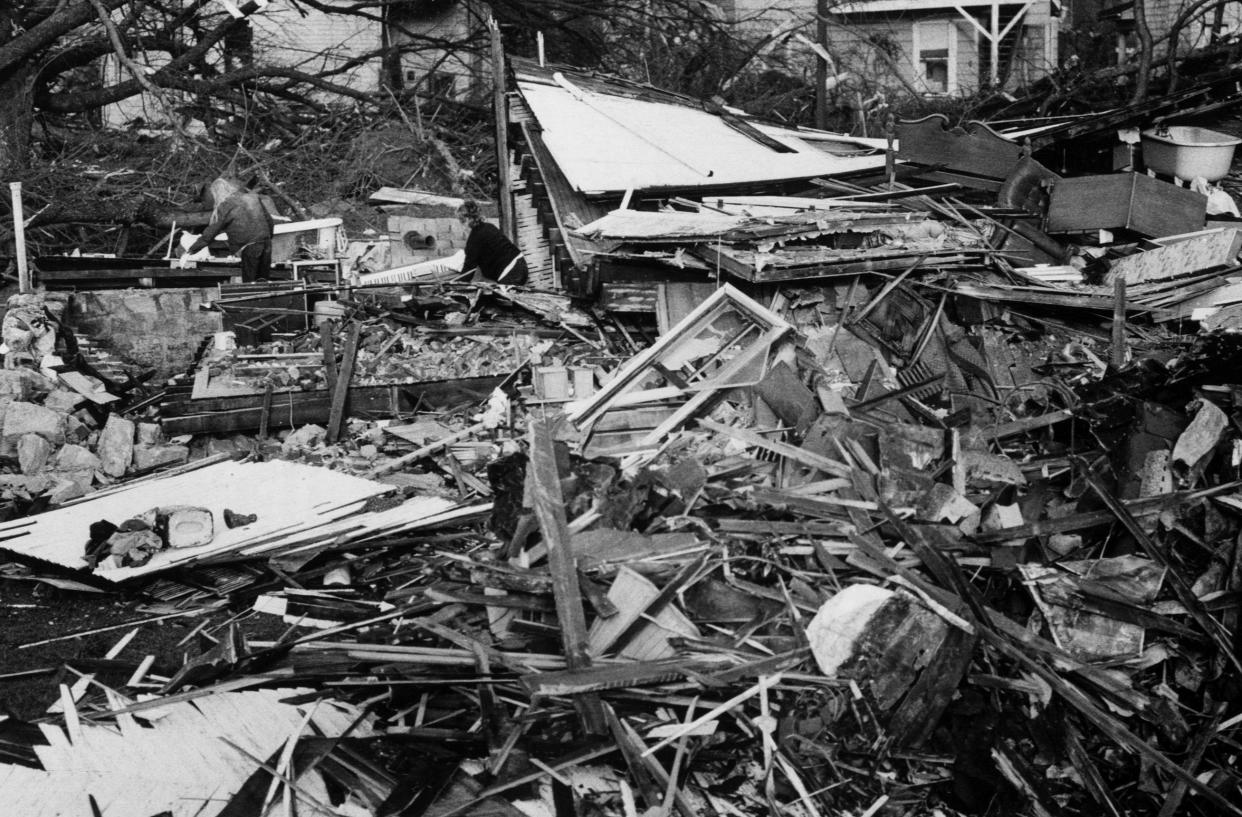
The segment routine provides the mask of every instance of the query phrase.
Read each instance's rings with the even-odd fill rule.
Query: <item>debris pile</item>
[[[652,209],[615,209],[560,236],[618,276],[597,283],[596,302],[488,284],[414,284],[399,307],[371,288],[343,289],[332,319],[240,348],[213,337],[192,377],[115,410],[77,446],[8,425],[51,401],[8,403],[3,438],[19,458],[80,464],[116,477],[151,464],[156,432],[191,435],[184,465],[0,526],[8,576],[137,594],[155,623],[188,630],[172,652],[137,656],[129,641],[25,674],[54,675],[60,693],[51,713],[0,720],[0,781],[62,786],[74,803],[61,813],[106,813],[97,779],[79,779],[98,743],[139,741],[132,755],[110,754],[106,773],[134,781],[149,751],[205,717],[222,741],[187,748],[229,769],[203,797],[208,813],[264,814],[276,804],[322,814],[796,814],[800,815],[1241,814],[1242,665],[1237,644],[1242,565],[1242,412],[1238,221],[1207,209],[1215,194],[1134,172],[1061,176],[1011,138],[984,126],[953,130],[936,118],[902,125],[900,151],[870,184],[824,177],[796,196],[668,196]],[[755,156],[779,139],[742,130]],[[172,809],[154,790],[134,813]],[[598,186],[609,190],[609,169],[584,162]],[[233,737],[274,720],[261,742]]]
[[[34,510],[38,504],[61,505],[114,482],[118,479],[187,460],[188,448],[165,439],[158,423],[136,422],[108,412],[110,406],[139,384],[115,362],[91,354],[97,367],[84,359],[89,346],[78,341],[62,324],[67,298],[51,295],[15,295],[10,299],[5,317],[5,367],[0,373],[0,454],[16,467],[0,477],[9,517]]]
[[[462,468],[457,499],[435,499],[306,464],[210,462],[7,526],[6,553],[78,572],[91,523],[139,516],[175,496],[211,497],[212,541],[156,550],[144,564],[99,565],[90,576],[111,584],[144,580],[142,593],[202,622],[218,641],[159,686],[201,708],[249,686],[270,687],[275,700],[365,707],[366,730],[323,746],[330,769],[364,761],[376,774],[329,785],[381,813],[438,814],[553,807],[558,802],[615,814],[666,807],[681,813],[962,813],[1077,810],[1146,813],[1173,799],[1205,813],[1234,813],[1237,654],[1231,638],[1240,501],[1231,375],[1242,346],[1228,333],[1135,342],[1130,366],[1108,366],[1110,338],[1087,322],[1046,327],[1015,310],[981,325],[970,298],[935,306],[918,293],[938,287],[936,275],[889,285],[789,289],[769,308],[726,284],[643,350],[608,370],[597,391],[569,402],[531,403],[492,427],[428,415],[385,429],[417,449],[372,470],[398,470],[473,439],[488,446],[485,481]],[[61,708],[78,722],[142,717],[149,677],[118,658]],[[247,783],[222,783],[217,796],[231,803],[257,790],[314,802],[314,792],[281,771],[282,755],[312,740],[304,725],[277,737],[285,749],[239,752]],[[281,639],[244,638],[234,613],[213,602],[222,592],[292,627]],[[323,451],[322,430],[301,429],[284,441],[289,455]],[[54,775],[40,740],[27,741],[35,767]],[[279,503],[259,501],[265,485],[289,487]],[[234,530],[223,517],[230,510],[258,516]]]

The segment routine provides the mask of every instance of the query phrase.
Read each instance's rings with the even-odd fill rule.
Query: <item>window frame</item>
[[[957,94],[959,89],[957,73],[957,37],[958,31],[955,21],[951,19],[932,19],[930,20],[917,20],[912,23],[912,58],[914,73],[914,82],[926,95],[941,96]],[[920,34],[920,26],[944,26],[947,30],[947,65],[945,91],[934,90],[926,86],[926,65],[922,56],[922,42],[923,38]]]

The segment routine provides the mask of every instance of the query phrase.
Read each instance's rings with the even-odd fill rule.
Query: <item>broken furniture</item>
[[[1204,195],[1140,173],[1109,174],[1062,178],[1053,187],[1048,209],[1047,228],[1048,233],[1062,233],[1125,229],[1144,236],[1155,237],[1194,232],[1203,228],[1206,216],[1207,199]]]

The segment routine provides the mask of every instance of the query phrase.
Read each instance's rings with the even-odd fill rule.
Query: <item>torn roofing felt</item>
[[[537,65],[525,60],[511,58],[520,94],[542,131],[542,140],[573,188],[588,195],[604,195],[628,190],[718,188],[722,186],[807,179],[884,167],[884,141],[860,139],[809,129],[783,127],[760,123],[740,113],[644,87]]]

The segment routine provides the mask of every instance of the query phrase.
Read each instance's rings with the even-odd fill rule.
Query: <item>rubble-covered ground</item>
[[[376,767],[365,781],[334,766],[316,771],[342,799],[321,813],[471,813],[479,807],[552,814],[560,802],[609,814],[664,806],[687,813],[1097,813],[1154,813],[1179,794],[1186,813],[1227,813],[1235,796],[1232,719],[1238,692],[1234,640],[1239,430],[1230,420],[1240,343],[1232,334],[1164,334],[1136,326],[1124,366],[1108,366],[1109,342],[1085,312],[1048,330],[1037,311],[987,310],[958,298],[922,350],[924,382],[904,383],[888,348],[919,337],[871,333],[899,324],[870,316],[938,285],[935,275],[903,287],[806,285],[789,291],[779,314],[726,287],[643,353],[578,341],[546,343],[530,313],[508,318],[535,334],[489,347],[527,355],[505,410],[487,419],[484,404],[378,422],[353,417],[332,445],[321,428],[163,440],[150,407],[126,421],[30,372],[9,372],[3,440],[15,457],[5,492],[15,522],[47,500],[81,521],[85,549],[92,506],[68,500],[177,461],[179,470],[228,457],[286,460],[389,481],[408,502],[359,514],[393,514],[431,495],[473,511],[466,519],[393,533],[356,515],[363,532],[317,540],[314,525],[293,545],[259,562],[228,552],[90,595],[33,584],[109,579],[108,564],[88,571],[10,564],[6,608],[6,699],[12,716],[35,719],[49,700],[74,699],[80,729],[99,729],[153,694],[188,700],[258,687],[305,690],[358,705],[369,737],[342,741]],[[665,430],[629,415],[617,439],[604,433],[637,397],[673,382],[678,393],[714,397]],[[571,401],[539,399],[530,376],[589,361],[593,389]],[[356,311],[363,335],[399,348],[419,331],[374,308]],[[260,488],[239,513],[278,513],[281,486]],[[459,442],[403,463],[401,457],[472,428]],[[139,494],[173,478],[154,475],[127,490]],[[184,500],[220,514],[209,495]],[[734,376],[729,363],[758,361]]]
[[[343,290],[337,320],[239,347],[213,337],[190,372],[157,384],[92,347],[75,356],[56,332],[63,299],[53,292],[11,300],[4,340],[31,363],[0,371],[4,665],[0,673],[0,788],[14,814],[633,815],[1217,815],[1242,813],[1239,600],[1242,589],[1242,338],[1239,334],[1241,219],[1217,200],[1155,177],[1126,173],[1124,183],[1173,203],[1107,229],[1051,221],[1090,216],[1108,181],[1063,179],[1077,206],[1037,214],[956,188],[916,196],[901,182],[861,192],[829,180],[824,195],[885,196],[884,207],[750,204],[615,211],[579,230],[618,257],[699,270],[704,255],[738,266],[692,285],[669,279],[654,315],[614,314],[568,296],[477,284],[427,284],[386,293]],[[774,269],[801,273],[756,287],[742,281]],[[1034,264],[1031,247],[1059,255],[1060,263]]]

